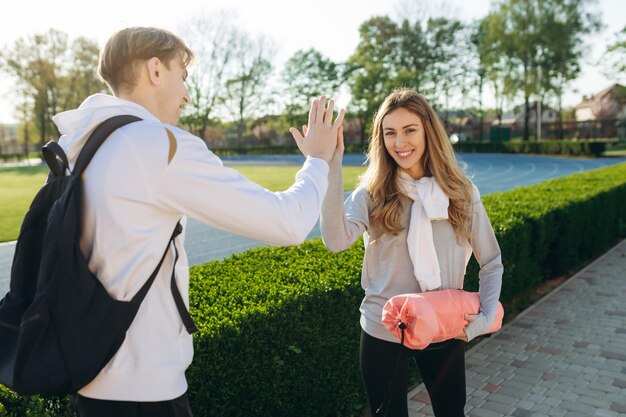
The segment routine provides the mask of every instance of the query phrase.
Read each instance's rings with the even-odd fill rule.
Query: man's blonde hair
[[[175,58],[180,56],[185,68],[194,60],[194,54],[178,36],[166,30],[150,27],[131,27],[116,32],[106,43],[100,53],[98,73],[102,79],[116,95],[120,92],[132,92],[137,85],[139,74],[138,67],[144,62],[154,57],[159,58],[168,68],[171,61]]]

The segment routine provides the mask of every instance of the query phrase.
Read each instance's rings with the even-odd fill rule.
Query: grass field
[[[39,189],[44,184],[47,174],[47,167],[22,167],[18,168],[0,168],[0,242],[16,240],[22,220],[33,198]],[[233,167],[249,179],[273,191],[279,191],[287,189],[293,182],[296,173],[300,166],[259,166],[239,165]],[[364,171],[365,167],[353,166],[344,167],[345,189],[352,190],[358,182],[358,176]]]
[[[16,240],[22,220],[33,198],[39,189],[45,182],[47,171],[47,167],[22,167],[18,168],[0,168],[0,242]]]
[[[238,165],[232,167],[240,172],[246,177],[270,190],[275,191],[285,190],[293,183],[295,176],[300,167],[298,166],[260,166]],[[343,168],[344,182],[344,189],[347,191],[354,189],[358,181],[358,176],[364,172],[365,167],[357,166],[347,166]]]
[[[626,141],[622,141],[616,143],[610,144],[607,146],[607,150],[605,151],[604,156],[616,156],[620,157],[622,156],[626,156]]]

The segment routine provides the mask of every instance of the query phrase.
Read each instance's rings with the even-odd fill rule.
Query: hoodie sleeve
[[[235,170],[225,167],[220,159],[207,149],[203,141],[180,129],[171,128],[176,140],[176,152],[171,158],[170,163],[156,183],[153,194],[158,204],[169,209],[194,218],[212,227],[229,232],[275,245],[302,244],[316,223],[327,188],[328,165],[325,161],[315,158],[308,158],[296,175],[294,184],[284,192],[272,192],[249,180]]]
[[[475,322],[469,324],[466,330],[468,341],[486,332],[495,318],[497,305],[501,290],[503,270],[500,248],[491,224],[481,200],[478,190],[474,185],[472,226],[470,242],[474,255],[480,267],[479,278],[480,311]]]
[[[336,253],[347,249],[367,230],[369,222],[368,211],[365,197],[367,193],[363,187],[358,187],[344,203],[344,186],[342,168],[342,161],[336,153],[330,163],[329,182],[328,191],[323,203],[320,223],[323,242],[330,251]]]

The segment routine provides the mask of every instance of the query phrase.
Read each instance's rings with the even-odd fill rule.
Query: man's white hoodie
[[[140,117],[143,121],[132,123],[117,130],[103,144],[84,173],[84,216],[80,245],[90,267],[113,298],[128,301],[142,286],[155,268],[167,245],[176,224],[181,218],[184,228],[186,216],[190,216],[212,227],[276,245],[298,244],[304,240],[316,222],[327,187],[328,164],[321,159],[307,158],[293,185],[284,192],[271,192],[248,180],[236,171],[223,166],[222,161],[209,150],[202,140],[183,130],[163,123],[137,103],[102,94],[96,94],[86,99],[79,108],[58,114],[53,119],[62,134],[59,143],[67,153],[71,168],[88,136],[98,124],[115,115],[128,114]],[[177,398],[187,391],[187,383],[184,374],[193,357],[192,337],[185,330],[171,294],[170,281],[175,253],[171,247],[159,273],[143,302],[120,350],[93,381],[80,390],[80,394],[89,398],[125,401],[162,401]],[[188,264],[183,244],[184,232],[176,242],[180,257],[176,265],[176,282],[188,307]],[[169,138],[166,129],[174,134]],[[103,342],[108,335],[101,334]]]

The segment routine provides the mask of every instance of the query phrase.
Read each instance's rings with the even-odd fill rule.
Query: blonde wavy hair
[[[421,160],[423,164],[425,175],[434,177],[450,200],[448,211],[449,218],[459,242],[469,239],[471,230],[472,184],[458,164],[450,141],[441,120],[425,99],[413,89],[401,88],[395,90],[387,96],[375,115],[371,138],[369,144],[367,154],[369,164],[360,181],[366,186],[371,199],[370,223],[376,236],[386,233],[397,233],[403,229],[400,223],[402,193],[397,179],[399,167],[385,147],[382,124],[386,115],[401,107],[420,117],[425,131],[425,150]]]

